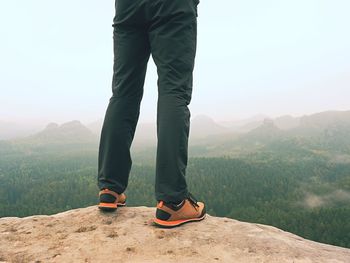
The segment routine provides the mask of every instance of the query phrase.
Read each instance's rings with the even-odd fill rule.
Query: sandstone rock
[[[350,249],[313,242],[271,226],[243,222],[227,218],[214,217],[209,215],[201,222],[189,223],[179,227],[170,229],[164,229],[154,226],[151,220],[155,212],[155,208],[139,207],[120,207],[117,212],[103,213],[95,206],[77,209],[50,216],[34,216],[23,218],[6,217],[0,219],[0,262],[131,262],[135,263],[142,262],[175,262],[179,263],[186,262],[196,263],[203,262],[207,263],[216,262],[256,262],[281,263],[288,262],[300,263],[304,262],[331,263],[350,262]]]

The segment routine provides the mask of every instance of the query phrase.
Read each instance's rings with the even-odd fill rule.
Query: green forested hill
[[[187,176],[190,190],[197,198],[206,201],[209,214],[229,217],[250,222],[269,224],[313,240],[346,247],[350,247],[350,224],[348,218],[350,218],[350,163],[335,163],[313,156],[308,159],[293,159],[289,160],[282,156],[262,152],[242,158],[214,157],[190,157],[187,172]],[[70,209],[96,204],[98,190],[96,185],[97,163],[97,152],[93,145],[89,146],[76,146],[75,151],[57,150],[49,150],[41,152],[21,153],[16,152],[10,153],[0,159],[0,216],[24,216],[36,214],[50,214]],[[154,206],[154,163],[144,164],[133,165],[130,177],[130,182],[127,192],[129,206],[143,205]]]

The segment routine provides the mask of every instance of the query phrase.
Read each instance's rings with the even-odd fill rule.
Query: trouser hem
[[[185,190],[179,193],[170,195],[168,194],[161,193],[157,193],[155,194],[156,198],[157,201],[172,202],[178,203],[187,198],[188,194],[188,190]]]
[[[102,184],[98,183],[98,187],[100,191],[101,190],[104,188],[108,188],[108,189],[113,191],[119,194],[123,193],[126,190],[115,186],[114,186],[106,184]]]

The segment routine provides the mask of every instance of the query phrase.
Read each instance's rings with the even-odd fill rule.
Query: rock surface
[[[288,262],[293,263],[309,262],[326,263],[350,262],[350,249],[342,248],[310,241],[295,235],[270,226],[243,222],[231,219],[215,217],[208,215],[203,221],[186,224],[180,227],[169,229],[164,229],[154,226],[151,220],[155,212],[155,208],[139,207],[120,207],[117,212],[107,213],[101,213],[96,206],[76,209],[50,216],[34,216],[23,218],[6,217],[0,219],[0,262],[134,262],[163,262],[194,262],[258,262],[279,263]]]

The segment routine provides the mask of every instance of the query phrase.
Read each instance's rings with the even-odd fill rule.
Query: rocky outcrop
[[[138,207],[123,207],[112,213],[101,213],[95,205],[90,207],[77,209],[50,216],[34,216],[23,218],[8,217],[0,219],[0,262],[131,262],[135,263],[140,262],[189,262],[193,263],[200,262],[260,262],[277,263],[325,262],[330,263],[350,262],[350,249],[342,248],[310,241],[293,234],[265,225],[241,222],[233,219],[214,217],[209,215],[201,222],[189,223],[177,228],[167,229],[158,228],[151,223],[156,208]]]

